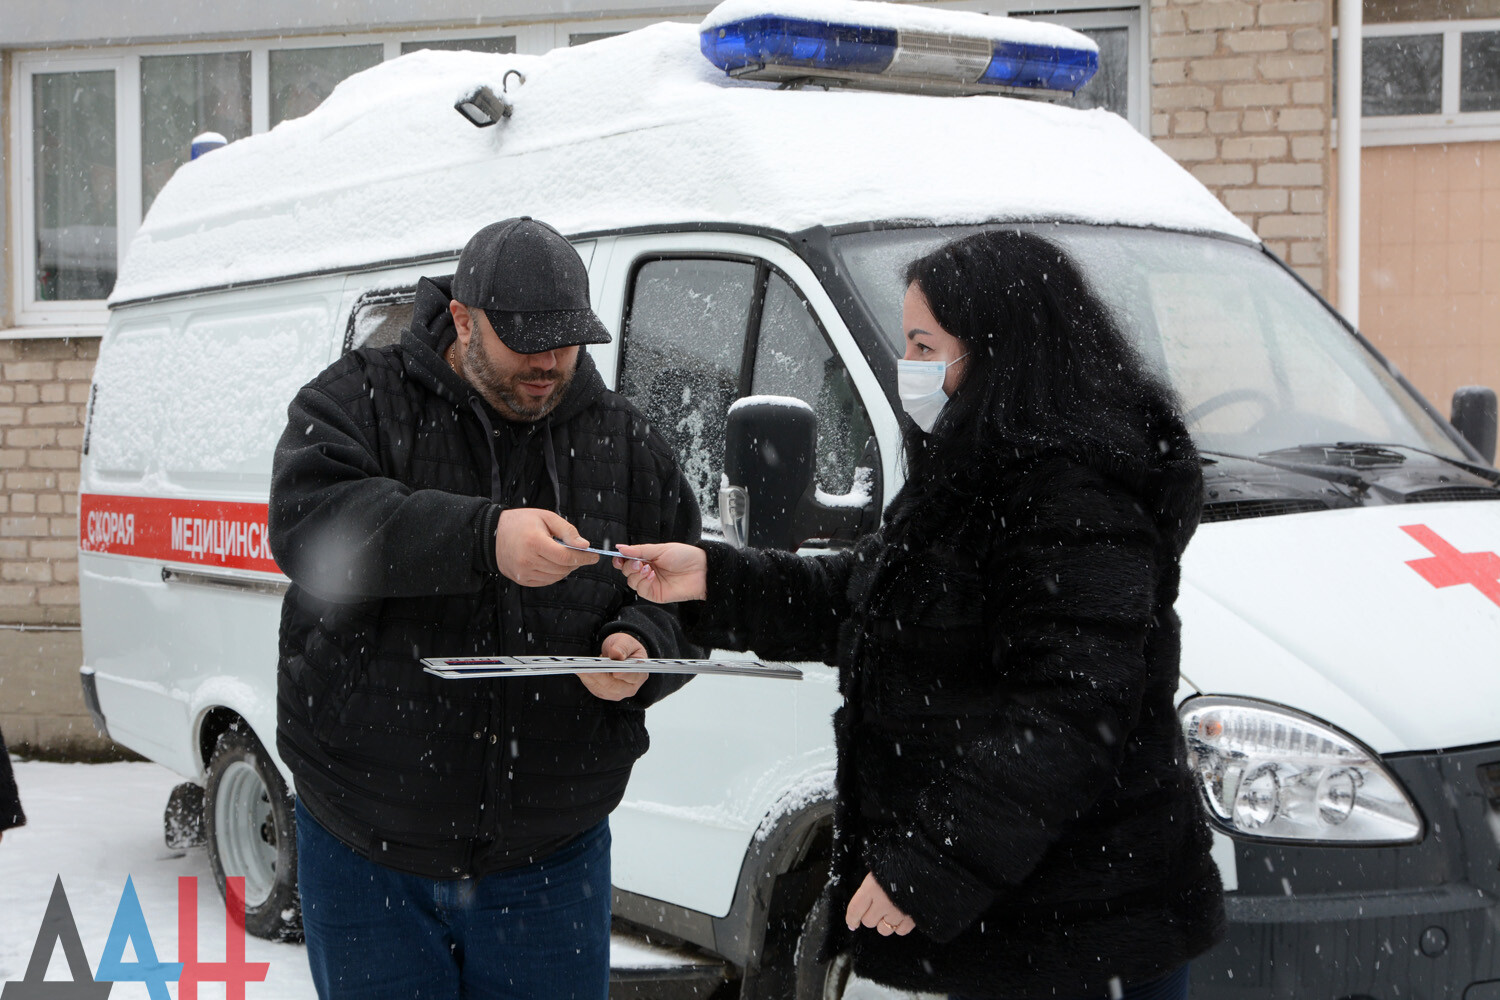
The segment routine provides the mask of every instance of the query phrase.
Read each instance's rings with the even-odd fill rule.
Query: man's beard
[[[524,369],[508,377],[501,373],[481,347],[477,336],[472,336],[463,359],[465,377],[495,409],[505,416],[527,422],[540,420],[554,410],[566,394],[576,369],[563,373],[557,367],[549,371],[537,368]],[[554,382],[555,386],[551,394],[540,400],[527,394],[520,386],[521,382]]]

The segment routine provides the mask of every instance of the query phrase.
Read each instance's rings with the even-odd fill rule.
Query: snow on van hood
[[[110,301],[118,303],[192,290],[455,252],[485,223],[515,215],[534,215],[569,233],[679,223],[743,224],[792,232],[809,226],[887,220],[939,223],[1047,219],[1160,227],[1257,238],[1189,174],[1116,115],[993,96],[955,98],[817,89],[779,91],[771,84],[731,80],[701,56],[697,26],[667,23],[539,57],[422,50],[349,77],[316,111],[183,164],[163,189],[132,242]],[[500,93],[512,68],[526,77],[509,77],[515,116],[490,128],[475,129],[452,106],[480,83]]]
[[[1500,742],[1500,554],[1500,502],[1464,502],[1382,507],[1270,517],[1202,526],[1184,554],[1184,587],[1177,606],[1183,621],[1183,675],[1201,693],[1242,695],[1285,704],[1330,721],[1383,754]],[[1450,580],[1470,572],[1488,588],[1465,583],[1436,587],[1444,569]]]

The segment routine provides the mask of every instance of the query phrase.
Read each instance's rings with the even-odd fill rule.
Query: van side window
[[[634,402],[676,451],[683,471],[695,491],[706,523],[716,524],[728,407],[739,397],[740,375],[755,292],[756,265],[740,260],[706,259],[649,260],[636,272],[626,320],[619,390]]]
[[[718,493],[722,479],[728,408],[747,394],[799,397],[814,408],[818,421],[816,484],[823,492],[840,496],[859,491],[855,474],[873,440],[873,427],[844,363],[828,341],[811,308],[787,278],[765,262],[736,259],[649,259],[637,267],[624,326],[620,387],[672,445],[700,504],[707,532],[718,531]]]
[[[826,340],[809,306],[780,274],[771,273],[766,289],[751,389],[753,394],[789,396],[801,399],[813,407],[818,421],[816,484],[832,495],[851,492],[855,470],[874,431],[845,365]]]
[[[345,352],[364,347],[377,348],[397,343],[406,329],[410,327],[414,309],[414,292],[410,290],[370,293],[361,297],[352,310],[345,338]]]

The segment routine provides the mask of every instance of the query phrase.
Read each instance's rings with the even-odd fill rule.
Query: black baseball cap
[[[609,343],[612,337],[590,306],[588,272],[575,248],[554,228],[527,216],[493,223],[478,231],[462,250],[451,286],[453,298],[464,305],[483,310],[500,339],[510,350],[523,354],[534,354],[576,345]]]

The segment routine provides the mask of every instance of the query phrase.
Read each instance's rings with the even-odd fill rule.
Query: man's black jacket
[[[412,327],[394,347],[354,351],[299,391],[274,459],[269,518],[271,551],[292,582],[283,605],[278,686],[278,751],[294,775],[298,797],[320,822],[361,854],[390,867],[431,877],[484,874],[544,856],[604,819],[622,797],[633,763],[648,747],[643,709],[684,682],[680,677],[654,675],[636,696],[618,703],[599,700],[574,675],[520,680],[444,680],[422,672],[421,657],[526,653],[597,656],[606,635],[628,631],[656,657],[693,656],[672,610],[636,602],[622,575],[603,560],[550,587],[525,589],[498,575],[494,539],[501,509],[521,506],[557,509],[593,544],[699,540],[699,509],[669,447],[627,400],[606,388],[585,351],[566,395],[548,418],[528,425],[506,422],[441,357],[453,337],[447,281],[422,281]]]

